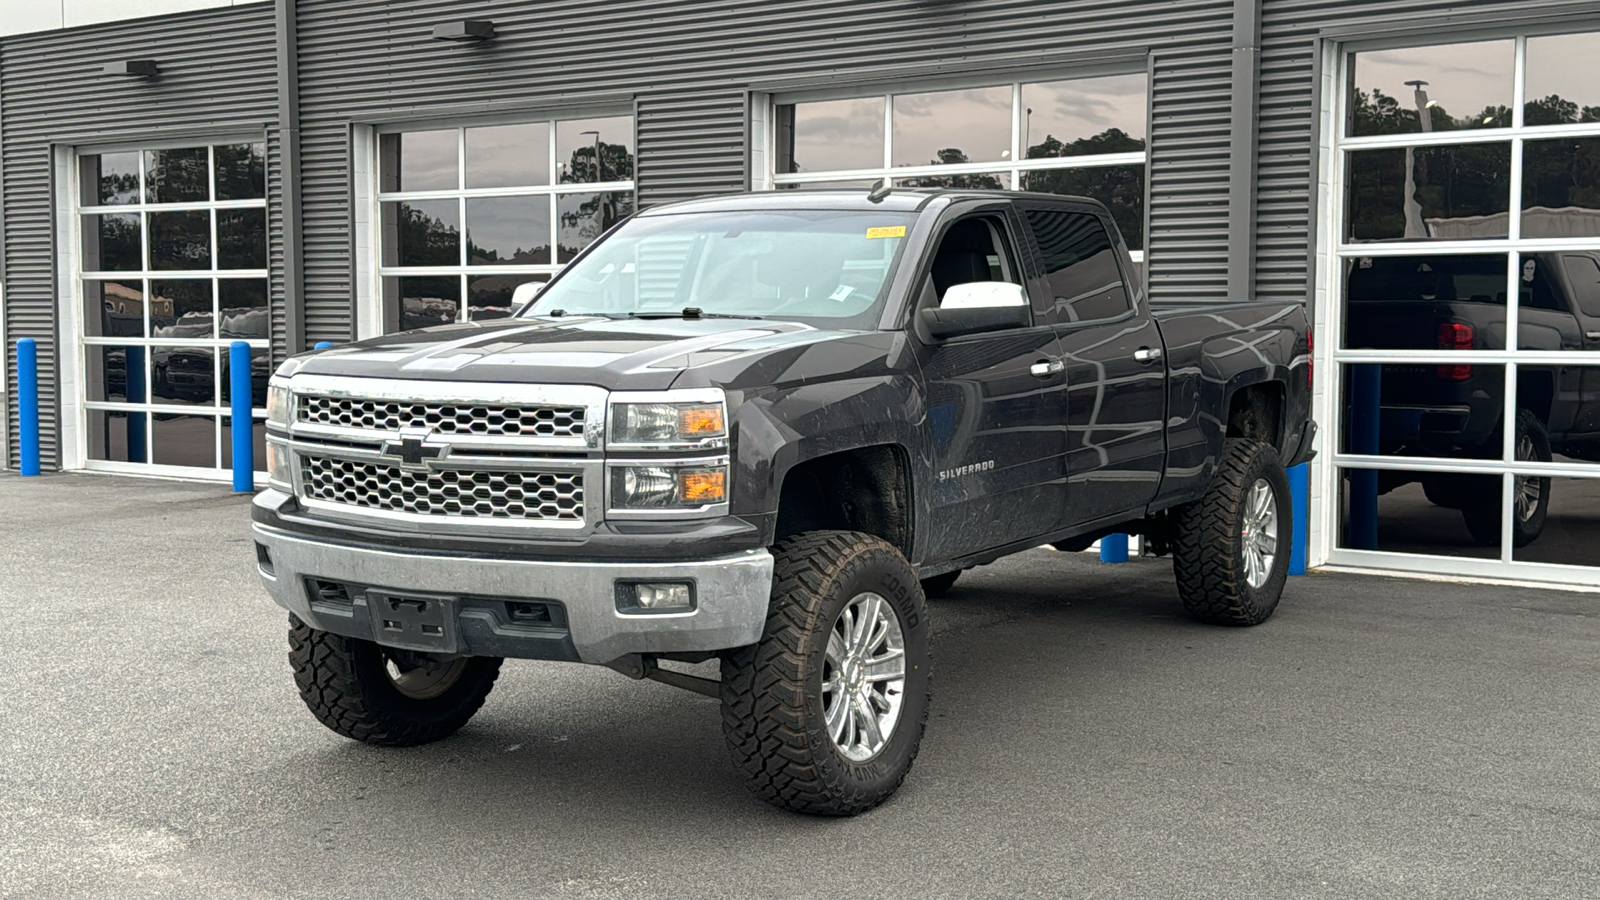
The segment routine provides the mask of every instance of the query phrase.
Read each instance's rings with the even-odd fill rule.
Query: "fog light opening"
[[[676,613],[692,611],[695,607],[695,594],[692,582],[632,582],[617,584],[618,610],[625,613]]]

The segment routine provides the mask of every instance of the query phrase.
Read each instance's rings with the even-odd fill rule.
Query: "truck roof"
[[[1014,201],[1032,198],[1059,202],[1065,200],[1098,205],[1090,198],[998,190],[906,188],[894,188],[877,202],[869,199],[868,190],[801,190],[752,192],[722,195],[656,206],[638,214],[644,216],[671,213],[749,210],[802,209],[919,212],[936,199],[957,200],[988,199]]]

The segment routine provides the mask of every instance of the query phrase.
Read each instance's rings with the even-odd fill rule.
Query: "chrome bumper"
[[[261,578],[275,601],[317,629],[396,646],[450,653],[609,663],[627,654],[712,651],[749,645],[759,641],[765,621],[773,571],[773,556],[764,549],[713,560],[651,563],[597,563],[470,558],[410,553],[311,541],[282,530],[257,524],[253,526]],[[618,609],[618,582],[687,581],[694,584],[695,609],[681,613],[624,612]],[[435,601],[443,612],[423,644],[409,643],[384,631],[375,606],[393,596]],[[553,601],[561,611],[553,621],[529,623],[516,620],[518,603],[548,604]],[[312,580],[354,587],[341,603],[310,593]]]

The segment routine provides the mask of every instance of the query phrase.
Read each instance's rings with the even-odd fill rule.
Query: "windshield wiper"
[[[660,311],[642,312],[630,312],[626,314],[631,318],[652,319],[680,318],[687,319],[724,319],[761,320],[761,316],[720,313],[708,313],[697,307],[687,307],[677,312]]]

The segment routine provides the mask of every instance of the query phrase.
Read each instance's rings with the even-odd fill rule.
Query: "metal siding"
[[[158,134],[162,129],[213,130],[219,133],[258,133],[276,117],[272,5],[263,3],[141,21],[136,29],[122,23],[6,38],[0,45],[0,108],[6,117],[0,142],[0,213],[5,219],[6,334],[10,345],[23,336],[36,338],[39,352],[42,456],[46,465],[59,464],[59,390],[50,146],[68,140],[80,144]],[[161,74],[155,81],[102,77],[97,72],[108,60],[157,58]],[[269,252],[276,298],[281,299],[280,221],[273,228]],[[6,379],[15,378],[15,346],[6,347]],[[16,459],[15,418],[10,421],[11,459]]]
[[[1313,166],[1318,150],[1311,144],[1320,102],[1313,79],[1319,31],[1355,28],[1389,16],[1416,18],[1470,15],[1477,28],[1483,27],[1483,19],[1502,16],[1511,21],[1536,9],[1542,12],[1559,11],[1564,5],[1514,2],[1463,2],[1459,0],[1348,0],[1339,4],[1316,0],[1263,0],[1257,216],[1257,292],[1263,299],[1306,300],[1313,253],[1311,225],[1318,213],[1312,193]],[[1416,44],[1446,42],[1452,38],[1419,30]],[[1572,0],[1573,14],[1595,11],[1593,0]]]
[[[1230,0],[983,0],[934,4],[925,0],[752,2],[748,0],[625,0],[600,6],[581,0],[474,3],[469,11],[442,0],[300,0],[297,11],[303,185],[306,341],[346,339],[353,332],[348,125],[389,123],[423,114],[448,116],[451,109],[484,111],[486,103],[535,111],[586,96],[633,96],[636,104],[639,200],[646,205],[747,187],[746,102],[751,86],[828,81],[850,85],[900,70],[957,72],[1002,62],[1021,67],[1042,59],[1151,48],[1157,62],[1153,104],[1151,284],[1157,298],[1221,299],[1225,292]],[[432,26],[469,15],[494,21],[497,37],[484,45],[463,45],[431,40]]]

